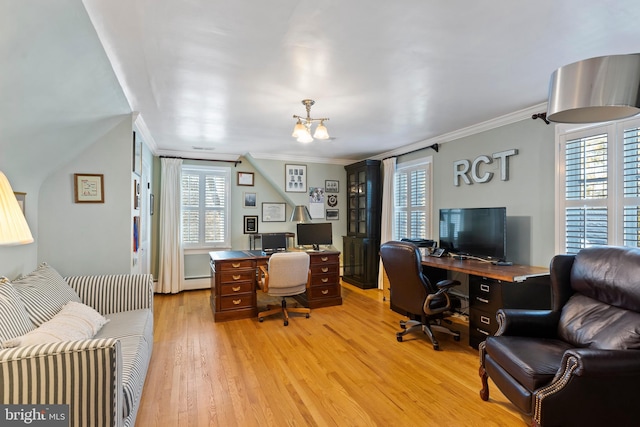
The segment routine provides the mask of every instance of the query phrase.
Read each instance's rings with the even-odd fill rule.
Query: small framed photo
[[[244,216],[244,234],[254,234],[258,232],[258,216]]]
[[[339,209],[326,209],[326,215],[325,215],[327,220],[339,220]]]
[[[257,208],[257,193],[253,192],[244,192],[243,195],[243,207],[246,208]]]
[[[325,180],[325,191],[328,193],[339,193],[339,181],[337,180]]]
[[[14,192],[14,194],[17,200],[23,215],[25,214],[25,205],[26,193],[22,192]]]
[[[237,185],[242,186],[254,186],[254,173],[250,172],[238,172],[237,175]]]
[[[133,135],[133,164],[132,171],[139,176],[141,175],[142,167],[142,141],[138,138],[136,138],[136,133],[134,130]]]
[[[285,192],[300,192],[305,193],[307,190],[307,166],[303,165],[285,164]]]
[[[75,203],[104,203],[104,185],[103,174],[74,174],[74,199]]]
[[[262,203],[262,222],[286,222],[286,203],[273,203],[269,202],[267,203]]]

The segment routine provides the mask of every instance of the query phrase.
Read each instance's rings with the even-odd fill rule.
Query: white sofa
[[[117,275],[62,277],[52,268],[43,263],[36,271],[16,280],[0,280],[0,403],[25,405],[58,404],[69,405],[70,426],[134,426],[153,346],[153,283],[151,275]],[[106,323],[98,329],[95,325],[85,326],[83,318],[76,323],[94,331],[81,339],[55,339],[41,338],[47,326],[61,319],[62,307],[74,305],[92,312]],[[18,342],[17,347],[5,348]]]

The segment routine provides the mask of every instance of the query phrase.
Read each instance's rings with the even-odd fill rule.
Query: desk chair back
[[[268,294],[274,296],[291,296],[301,294],[305,292],[308,279],[310,259],[308,254],[304,252],[287,252],[285,253],[275,253],[270,257],[268,265]]]
[[[421,257],[418,247],[411,243],[394,241],[384,243],[381,247],[380,252],[384,268],[390,283],[391,293],[391,300],[394,306],[409,313],[419,315],[423,314],[423,306],[428,294],[436,292],[422,272]]]

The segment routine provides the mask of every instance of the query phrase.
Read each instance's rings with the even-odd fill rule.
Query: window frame
[[[399,240],[404,237],[408,237],[412,235],[411,218],[411,213],[416,211],[425,213],[425,236],[419,237],[425,239],[433,239],[433,156],[427,156],[422,158],[396,164],[393,180],[393,240]],[[406,210],[407,232],[407,236],[398,236],[397,217],[398,213],[397,198],[397,180],[399,174],[409,174],[414,171],[423,169],[425,172],[425,189],[427,193],[425,199],[425,206],[412,209],[409,202],[411,189],[407,191],[407,206]],[[408,186],[410,186],[410,180],[408,180]]]
[[[180,238],[185,252],[206,252],[212,249],[227,249],[231,247],[230,223],[231,219],[231,168],[224,166],[215,166],[201,165],[183,164],[181,168],[181,199]],[[183,217],[185,210],[182,201],[182,180],[185,173],[196,174],[200,177],[199,186],[199,209],[202,214],[208,210],[216,210],[221,208],[212,209],[207,209],[203,202],[205,195],[205,189],[202,180],[208,175],[222,176],[224,179],[224,205],[221,210],[224,212],[224,239],[219,242],[206,243],[202,240],[205,232],[204,222],[206,217],[205,215],[200,215],[199,224],[200,234],[198,243],[188,243],[184,241]]]
[[[624,197],[624,146],[625,130],[640,128],[640,118],[635,117],[618,121],[585,126],[557,125],[556,130],[556,175],[555,246],[556,253],[576,253],[569,252],[566,243],[567,236],[566,223],[566,216],[567,208],[575,207],[594,208],[600,207],[607,209],[607,245],[623,246],[625,244],[624,227],[625,207],[640,206],[640,197]],[[607,197],[600,199],[590,199],[584,198],[569,202],[566,197],[566,161],[565,157],[567,142],[599,134],[607,134]]]

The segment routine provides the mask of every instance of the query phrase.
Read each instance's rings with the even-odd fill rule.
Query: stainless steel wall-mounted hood
[[[629,54],[598,57],[576,62],[557,69],[552,75],[550,80],[548,106],[546,118],[551,121],[563,123],[591,123],[615,120],[632,116],[640,113],[640,54]]]

